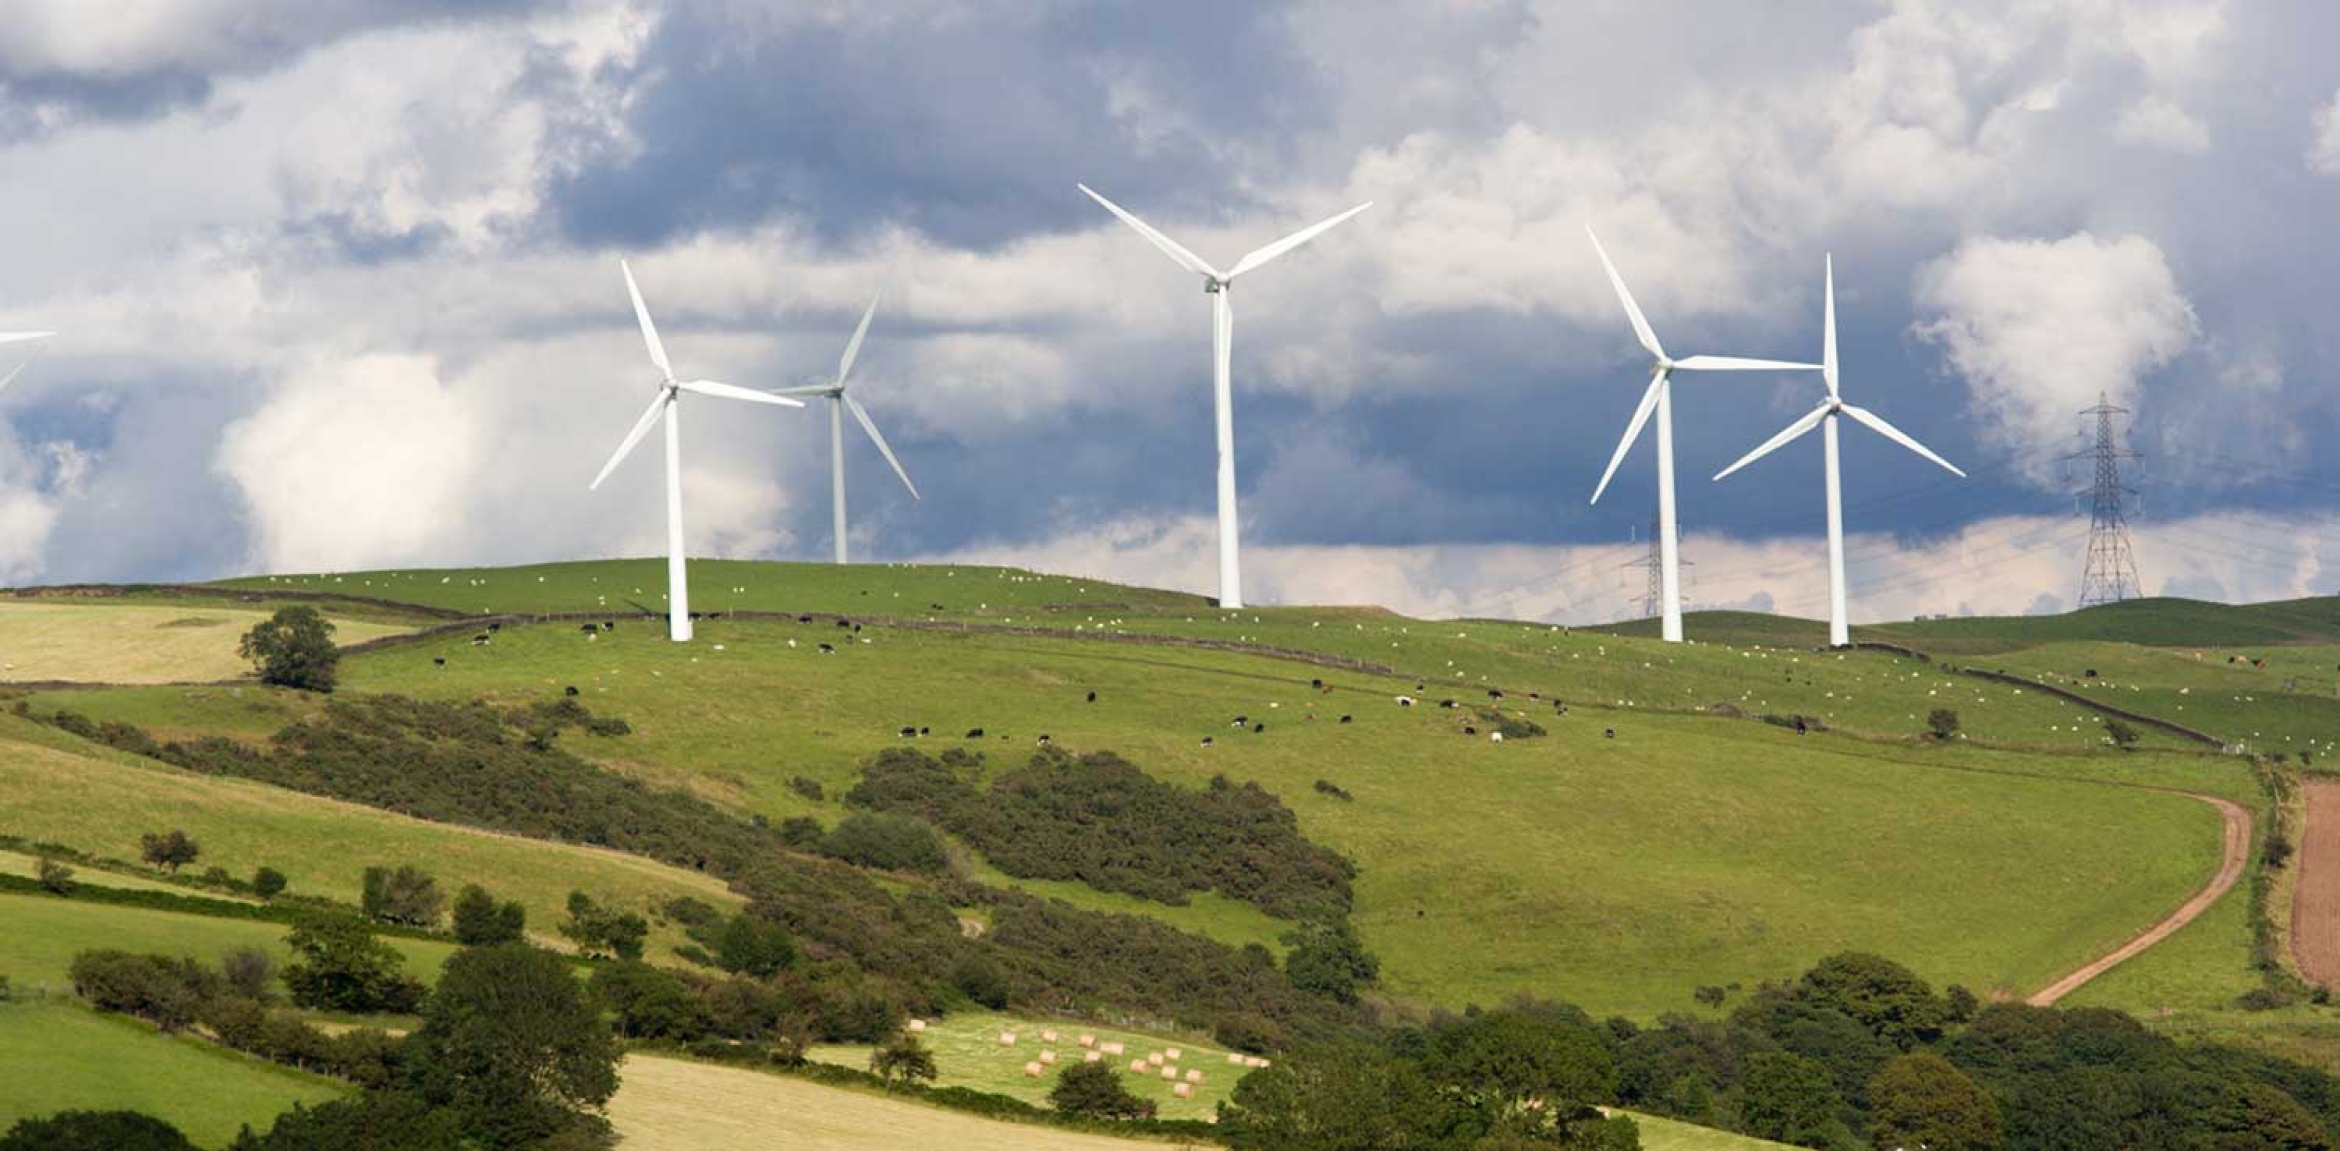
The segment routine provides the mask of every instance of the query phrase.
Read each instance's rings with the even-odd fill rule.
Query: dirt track
[[[2224,844],[2220,869],[2208,884],[2167,917],[2109,953],[2072,972],[2024,1000],[2032,1006],[2049,1006],[2103,973],[2155,945],[2198,917],[2237,883],[2248,865],[2253,822],[2246,808],[2225,799],[2194,793],[2182,793],[2218,808],[2224,820]],[[2340,804],[2340,795],[2335,795],[2333,801]]]
[[[2298,855],[2298,873],[2292,911],[2291,944],[2303,978],[2319,986],[2340,985],[2340,780],[2310,779],[2304,782],[2305,815]]]

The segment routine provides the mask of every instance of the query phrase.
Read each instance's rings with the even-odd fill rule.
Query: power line
[[[2102,392],[2097,405],[2080,413],[2096,419],[2095,443],[2090,450],[2074,454],[2071,458],[2092,460],[2095,478],[2091,489],[2091,527],[2078,600],[2079,607],[2125,600],[2142,594],[2123,510],[2123,498],[2137,493],[2123,486],[2120,474],[2121,462],[2139,458],[2137,453],[2121,446],[2115,436],[2112,417],[2128,414],[2127,410],[2111,405]]]

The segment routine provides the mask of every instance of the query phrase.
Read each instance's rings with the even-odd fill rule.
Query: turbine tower
[[[1840,395],[1831,255],[1827,262],[1824,314],[1824,352],[1822,370],[1828,396],[1812,411],[1714,477],[1717,481],[1819,426],[1823,429],[1830,594],[1830,645],[1844,648],[1850,643],[1845,574],[1837,417],[1845,415],[1962,478],[1966,474],[1870,411],[1842,402]]]
[[[688,602],[682,509],[679,426],[679,395],[684,393],[790,407],[803,407],[801,401],[709,380],[677,380],[629,266],[621,259],[621,268],[650,359],[661,377],[651,403],[589,486],[594,491],[663,417],[665,437],[670,639],[679,643],[691,639],[693,631]]]
[[[1370,201],[1244,255],[1228,271],[1221,272],[1159,231],[1083,184],[1079,188],[1189,272],[1200,276],[1213,307],[1214,387],[1217,452],[1217,498],[1219,537],[1219,606],[1236,610],[1244,606],[1241,591],[1230,371],[1233,321],[1230,293],[1235,279],[1287,253],[1372,206]]]
[[[1820,365],[1700,354],[1676,361],[1668,356],[1590,226],[1586,230],[1643,348],[1654,357],[1648,387],[1590,501],[1596,504],[1654,410],[1657,418],[1656,436],[1659,494],[1657,545],[1660,561],[1662,638],[1668,642],[1680,642],[1683,638],[1674,479],[1670,380],[1676,370],[1816,370]]]
[[[845,488],[843,416],[849,410],[916,500],[919,492],[864,408],[847,393],[849,377],[880,300],[874,296],[843,354],[835,377],[826,383],[776,390],[773,394],[785,397],[824,397],[828,399],[832,465],[835,564],[848,564],[848,526]]]
[[[2114,416],[2130,414],[2126,409],[2111,405],[2102,392],[2097,405],[2080,413],[2096,419],[2094,447],[2068,458],[2092,460],[2095,474],[2091,490],[2091,528],[2078,603],[2083,607],[2129,599],[2143,595],[2128,536],[2124,499],[2138,494],[2123,484],[2120,462],[2139,458],[2137,453],[2121,446],[2113,427]]]

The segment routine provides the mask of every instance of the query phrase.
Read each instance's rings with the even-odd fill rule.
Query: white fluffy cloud
[[[2177,105],[2159,96],[2148,96],[2131,105],[2121,113],[2114,130],[2115,138],[2125,143],[2183,154],[2198,154],[2210,148],[2209,130],[2200,120]]]
[[[2311,170],[2321,175],[2340,176],[2340,93],[2336,93],[2331,102],[2319,108],[2313,118],[2313,132],[2305,161]]]
[[[2131,399],[2143,374],[2167,364],[2194,343],[2199,327],[2194,310],[2180,289],[2161,250],[2151,241],[2136,235],[2105,239],[2083,231],[2054,241],[1986,238],[1969,241],[1918,270],[1915,291],[1925,316],[1916,327],[1919,335],[1940,345],[1966,386],[1991,439],[2014,455],[2035,481],[2053,480],[2037,451],[2068,438],[2074,414],[2103,394],[2118,402]]]

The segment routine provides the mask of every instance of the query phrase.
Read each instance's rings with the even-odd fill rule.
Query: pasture
[[[1053,1021],[993,1012],[965,1012],[932,1021],[918,1039],[934,1053],[938,1073],[937,1086],[961,1086],[1045,1105],[1059,1072],[1082,1061],[1086,1053],[1076,1040],[1083,1035],[1095,1036],[1100,1046],[1120,1042],[1127,1050],[1119,1056],[1105,1055],[1100,1059],[1121,1072],[1128,1090],[1155,1103],[1162,1119],[1201,1119],[1213,1113],[1246,1069],[1228,1062],[1228,1049],[1210,1043],[1071,1021]],[[1203,1078],[1192,1086],[1192,1098],[1180,1099],[1157,1069],[1142,1075],[1129,1071],[1130,1063],[1158,1052],[1179,1072],[1200,1071]],[[866,1070],[872,1047],[853,1045],[817,1046],[808,1054],[813,1060]],[[1039,1060],[1041,1051],[1052,1051],[1058,1059],[1036,1079],[1025,1074],[1026,1063]],[[1017,1037],[1013,1046],[1000,1042],[1003,1033]],[[1042,1037],[1052,1029],[1059,1037],[1051,1043]],[[1182,1053],[1176,1062],[1166,1059],[1172,1049]]]
[[[152,1114],[176,1125],[200,1147],[223,1148],[245,1124],[263,1128],[296,1103],[313,1105],[342,1095],[347,1089],[335,1083],[222,1050],[196,1040],[165,1036],[138,1021],[102,1015],[76,1005],[52,1001],[0,1002],[0,1132],[20,1119],[76,1109],[130,1109]]]
[[[63,899],[43,895],[0,893],[0,970],[20,989],[68,990],[70,961],[77,952],[103,948],[188,957],[213,965],[229,950],[251,946],[271,953],[281,964],[292,956],[283,941],[289,929],[283,924]],[[386,940],[405,957],[408,972],[430,983],[455,947],[449,942],[391,937]]]
[[[238,639],[268,613],[213,600],[189,600],[180,604],[60,599],[0,602],[0,683],[62,681],[146,684],[222,680],[249,674],[250,665],[237,654]],[[345,644],[406,632],[408,627],[328,613],[337,627],[335,641]]]

